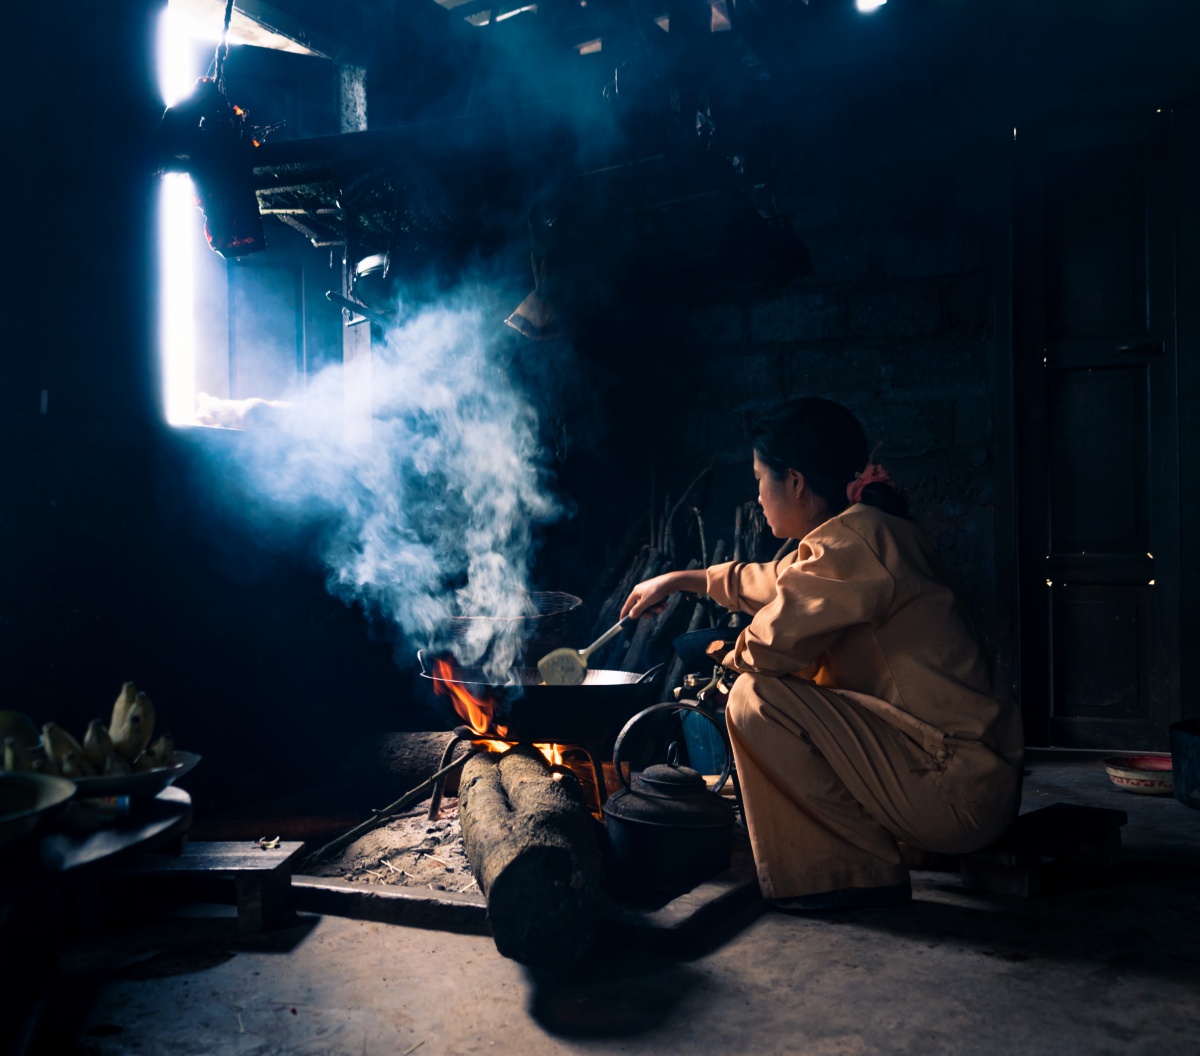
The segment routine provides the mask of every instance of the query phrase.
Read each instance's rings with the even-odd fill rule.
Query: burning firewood
[[[488,905],[488,919],[499,953],[534,967],[576,962],[592,949],[598,933],[600,857],[594,822],[575,780],[552,773],[539,753],[520,747],[501,753],[481,753],[468,760],[461,777],[459,802],[464,848]]]

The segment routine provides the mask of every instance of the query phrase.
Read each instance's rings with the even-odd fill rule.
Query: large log
[[[569,777],[555,778],[537,752],[518,747],[501,754],[485,752],[467,761],[461,778],[459,802],[464,848],[482,892],[487,898],[488,920],[497,948],[502,955],[532,966],[549,966],[577,961],[591,950],[597,938],[599,918],[600,853],[594,823],[576,782]]]

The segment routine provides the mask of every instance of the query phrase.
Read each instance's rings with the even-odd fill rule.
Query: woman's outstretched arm
[[[687,591],[704,594],[707,586],[706,573],[704,569],[694,569],[669,572],[651,578],[636,585],[622,606],[620,617],[632,616],[636,619],[647,612],[658,611],[669,596],[677,591]]]

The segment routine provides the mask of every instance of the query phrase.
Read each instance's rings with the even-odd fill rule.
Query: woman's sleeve
[[[780,675],[797,672],[817,660],[846,628],[878,622],[887,615],[895,593],[891,574],[861,537],[846,530],[833,537],[804,541],[797,562],[780,573],[773,598],[758,610],[722,663],[736,671]]]
[[[753,615],[774,598],[780,569],[795,558],[791,554],[780,562],[758,563],[733,561],[711,566],[706,569],[706,593],[725,608]]]

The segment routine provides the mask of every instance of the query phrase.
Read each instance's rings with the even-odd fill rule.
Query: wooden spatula
[[[578,650],[567,647],[556,649],[544,656],[538,663],[538,670],[547,685],[575,686],[583,682],[587,669],[587,662],[590,655],[613,638],[634,621],[632,617],[627,616],[612,627],[585,649]]]

